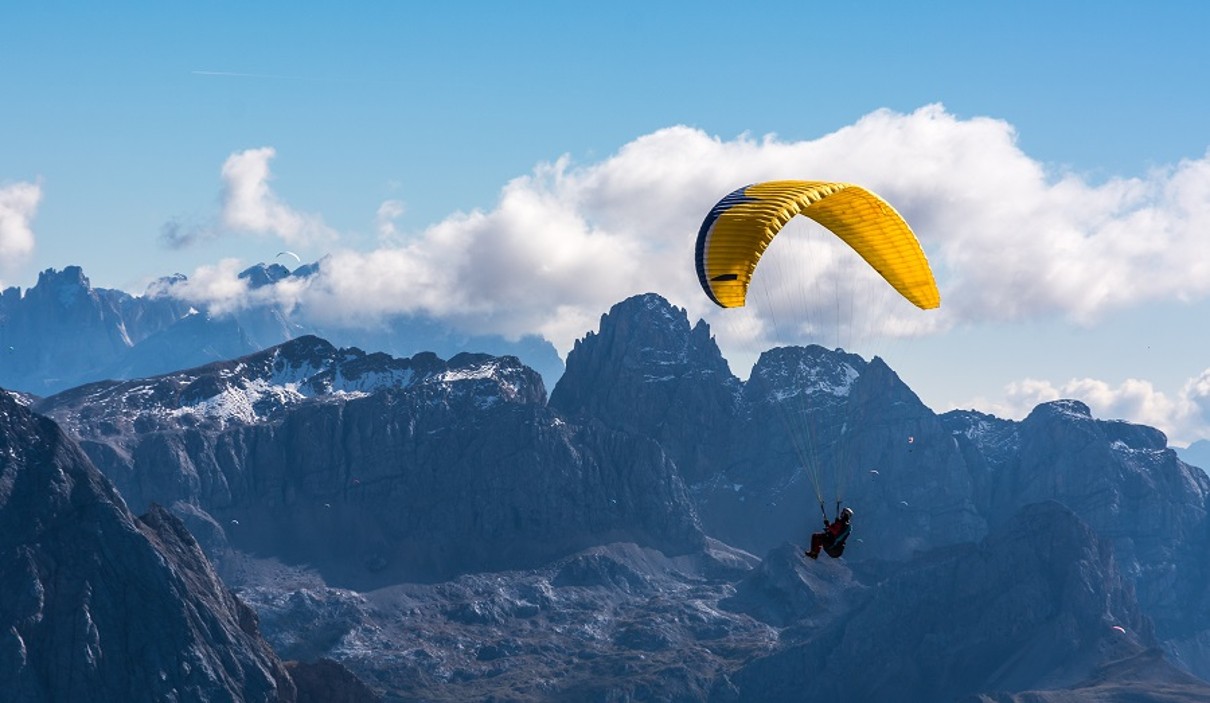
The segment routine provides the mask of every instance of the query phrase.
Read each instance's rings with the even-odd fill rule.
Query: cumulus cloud
[[[273,178],[268,162],[277,154],[271,146],[234,152],[225,160],[221,170],[220,208],[217,213],[203,217],[173,217],[161,225],[159,237],[161,244],[172,249],[183,249],[200,242],[213,239],[227,233],[277,237],[284,243],[294,245],[336,241],[337,233],[325,224],[320,215],[301,212],[287,205],[269,186]]]
[[[224,161],[221,173],[223,181],[221,220],[226,227],[238,231],[273,235],[290,244],[334,238],[335,233],[325,225],[319,216],[298,212],[282,202],[269,186],[271,176],[269,161],[276,155],[272,146],[235,152]]]
[[[542,334],[564,353],[611,305],[629,295],[654,290],[729,333],[719,339],[729,357],[778,343],[817,341],[821,329],[866,309],[868,290],[890,290],[826,235],[796,247],[797,237],[778,237],[757,274],[769,305],[740,311],[718,311],[701,293],[692,264],[694,238],[706,211],[722,196],[746,183],[786,177],[857,182],[884,196],[911,222],[932,262],[942,290],[942,310],[922,314],[891,294],[870,318],[881,335],[923,334],[957,324],[1060,316],[1085,324],[1110,311],[1147,301],[1205,298],[1210,288],[1210,155],[1136,177],[1093,182],[1074,173],[1054,173],[1019,149],[1013,127],[1000,119],[958,117],[932,104],[906,115],[882,109],[819,139],[791,142],[772,136],[723,139],[680,125],[639,137],[601,161],[579,165],[563,157],[507,184],[492,208],[456,214],[399,242],[394,225],[403,205],[387,200],[376,214],[380,245],[373,251],[337,251],[325,261],[316,280],[293,291],[310,312],[349,324],[396,314],[426,313],[479,333]],[[234,153],[224,166],[224,223],[231,228],[275,234],[290,242],[322,228],[322,223],[287,207],[270,191],[268,162],[275,152],[268,148]],[[815,226],[797,217],[793,227]],[[835,300],[858,301],[842,309]]]
[[[251,286],[249,279],[240,277],[240,273],[247,267],[237,258],[222,259],[218,264],[199,267],[187,278],[162,281],[147,291],[151,295],[169,295],[206,309],[210,313],[222,316],[258,306],[275,306],[289,313],[303,299],[306,288],[312,284],[312,280],[304,277],[289,277],[271,285]]]
[[[1166,433],[1172,442],[1182,445],[1210,435],[1210,368],[1186,382],[1178,392],[1171,396],[1155,388],[1150,381],[1130,378],[1115,386],[1102,380],[1087,378],[1076,378],[1057,384],[1045,380],[1027,379],[1009,384],[1005,387],[1005,398],[1001,401],[978,400],[970,405],[1001,417],[1019,419],[1025,417],[1037,404],[1065,398],[1080,400],[1089,406],[1095,416],[1106,419],[1124,419],[1158,428]]]
[[[391,245],[398,244],[399,236],[395,221],[405,213],[405,206],[402,200],[388,199],[379,206],[376,215],[375,226],[380,242],[384,245]]]
[[[32,253],[35,245],[35,238],[31,224],[42,196],[41,184],[26,182],[16,182],[0,185],[0,266],[10,268],[23,261]]]

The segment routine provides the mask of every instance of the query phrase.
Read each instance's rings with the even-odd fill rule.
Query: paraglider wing
[[[279,258],[283,256],[287,256],[291,257],[295,259],[296,263],[301,263],[301,259],[296,253],[286,250],[288,251],[282,251],[277,254],[275,258]]]
[[[700,283],[708,296],[721,307],[741,307],[745,304],[747,289],[761,255],[790,219],[800,214],[815,220],[848,244],[905,298],[923,310],[940,306],[940,295],[926,257],[914,233],[894,208],[872,192],[852,184],[832,182],[784,180],[759,183],[743,187],[724,197],[708,213],[699,231],[695,252],[696,267]]]

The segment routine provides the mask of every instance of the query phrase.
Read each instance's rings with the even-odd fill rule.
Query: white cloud
[[[290,277],[273,284],[252,288],[247,279],[240,278],[240,274],[246,267],[239,259],[229,258],[220,261],[217,265],[200,267],[185,280],[167,282],[149,292],[153,295],[168,294],[206,309],[216,315],[229,314],[260,305],[270,305],[281,308],[288,313],[303,299],[307,288],[312,284],[312,279]]]
[[[611,305],[629,295],[652,290],[714,323],[729,359],[781,342],[813,341],[821,329],[835,324],[836,298],[849,298],[848,288],[870,289],[867,269],[842,263],[847,257],[822,238],[807,247],[793,246],[797,236],[776,239],[778,266],[761,266],[772,301],[793,300],[761,310],[719,311],[701,293],[692,264],[693,244],[704,214],[722,196],[745,183],[780,178],[839,180],[863,184],[888,199],[912,223],[934,266],[943,294],[942,310],[923,314],[891,295],[871,318],[886,335],[922,334],[959,324],[1059,316],[1084,324],[1109,311],[1145,301],[1204,298],[1210,290],[1210,154],[1135,178],[1092,183],[1076,174],[1053,174],[1018,148],[1013,127],[1004,121],[986,118],[961,119],[932,104],[907,115],[881,110],[817,140],[795,141],[745,136],[726,140],[680,125],[637,138],[603,161],[578,165],[563,157],[507,184],[492,209],[455,214],[400,243],[393,222],[403,208],[395,201],[384,202],[377,212],[379,233],[387,235],[374,252],[338,251],[325,261],[317,281],[293,291],[310,311],[349,324],[401,313],[430,314],[479,333],[542,334],[564,353]],[[235,228],[273,233],[289,241],[323,225],[284,206],[268,187],[270,148],[235,153],[225,164],[224,222]],[[782,298],[782,289],[798,287],[804,279],[823,284]],[[890,290],[875,278],[873,290]]]
[[[15,182],[0,186],[0,265],[10,268],[23,261],[31,254],[35,246],[35,236],[30,223],[35,215],[42,196],[41,184],[26,182]]]
[[[1121,419],[1158,428],[1166,434],[1172,442],[1183,445],[1201,438],[1210,437],[1210,368],[1198,376],[1188,380],[1174,396],[1159,391],[1148,380],[1128,379],[1115,386],[1102,380],[1087,378],[1072,379],[1057,385],[1047,380],[1029,379],[1009,384],[1005,387],[1005,398],[1001,403],[980,399],[963,405],[1006,418],[1023,419],[1037,404],[1060,399],[1077,399],[1088,405],[1096,418]]]
[[[221,173],[223,181],[221,221],[225,227],[237,231],[273,235],[290,244],[335,239],[335,233],[325,225],[319,216],[298,212],[282,202],[269,186],[271,178],[269,163],[276,153],[270,146],[233,153],[224,162]]]
[[[216,266],[200,266],[186,280],[172,282],[171,287],[148,291],[154,294],[167,293],[192,303],[204,305],[214,314],[224,314],[242,309],[253,302],[249,296],[250,290],[246,280],[240,279],[238,275],[243,268],[238,258],[222,259]]]
[[[406,209],[403,201],[395,199],[388,199],[381,204],[376,213],[375,227],[381,244],[386,245],[397,245],[399,241],[399,233],[395,224],[396,220],[404,214]]]

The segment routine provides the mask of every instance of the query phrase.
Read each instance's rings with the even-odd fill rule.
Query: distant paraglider
[[[277,254],[275,258],[280,258],[284,256],[292,257],[298,265],[301,263],[301,259],[298,255],[291,251],[282,251]]]
[[[1126,629],[1120,626],[1116,625],[1112,627],[1112,629],[1122,634],[1126,634]]]

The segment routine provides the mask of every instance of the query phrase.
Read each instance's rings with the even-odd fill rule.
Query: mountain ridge
[[[770,693],[752,680],[788,680],[798,657],[843,641],[846,627],[884,633],[899,645],[873,656],[910,673],[901,655],[922,643],[894,632],[895,621],[876,618],[870,599],[907,613],[913,607],[933,616],[944,645],[936,672],[971,669],[971,679],[938,672],[935,687],[922,686],[918,701],[935,696],[1078,691],[1111,654],[1100,647],[1117,621],[1138,647],[1160,647],[1166,659],[1194,673],[1210,671],[1210,592],[1204,555],[1210,545],[1210,480],[1181,461],[1155,429],[1092,417],[1086,406],[1071,400],[1041,404],[1022,422],[964,410],[937,415],[883,362],[820,347],[769,350],[745,383],[728,369],[706,325],[654,294],[632,297],[612,307],[568,355],[567,371],[546,400],[540,379],[517,360],[469,354],[457,361],[419,355],[408,360],[342,350],[319,339],[146,382],[100,383],[34,402],[81,436],[81,446],[122,489],[127,501],[170,505],[211,550],[313,565],[323,585],[283,610],[275,581],[243,577],[276,642],[297,642],[290,624],[318,620],[340,635],[316,651],[424,698],[448,686],[472,698],[512,690],[520,700],[588,696],[748,699]],[[800,445],[787,435],[786,417],[815,423],[808,452],[822,467],[849,466],[845,502],[858,510],[850,545],[842,561],[805,562],[800,550],[809,533],[819,528],[819,509]],[[965,613],[948,623],[948,599],[962,602],[962,570],[997,574],[998,557],[1032,575],[1022,592],[1055,602],[1013,624],[1008,610]],[[607,544],[653,550],[672,560],[699,559],[718,540],[764,556],[667,578]],[[261,383],[258,411],[222,424],[202,415],[166,423],[161,408],[194,408],[233,389]],[[421,655],[381,642],[382,659],[365,654],[365,644],[394,626],[381,618],[411,618],[441,635]],[[1001,672],[961,647],[972,634],[998,627],[1021,631]],[[527,635],[534,622],[577,629],[554,656]],[[418,583],[380,612],[349,605],[359,597]],[[1052,528],[1063,548],[1025,551],[1014,540],[1046,544],[1029,517]],[[576,672],[568,687],[535,687],[524,682],[553,672]],[[596,619],[581,614],[628,594],[625,607]],[[492,627],[482,659],[457,652]],[[1137,691],[1137,678],[1105,680],[1100,690]],[[451,601],[455,583],[474,584],[468,600]],[[846,681],[859,647],[836,662]],[[344,385],[353,377],[394,380],[360,388]],[[1050,670],[1046,651],[1079,664]],[[105,398],[130,398],[128,418]],[[1078,588],[1050,585],[1090,582],[1094,603]],[[381,668],[390,661],[408,661],[399,674]],[[660,667],[673,667],[677,674],[661,685]],[[743,674],[743,660],[770,659]],[[994,595],[990,581],[971,592]],[[694,651],[675,665],[674,652]]]
[[[452,356],[465,351],[522,356],[552,383],[562,372],[562,364],[552,345],[533,336],[511,341],[499,336],[462,334],[439,322],[422,317],[396,316],[383,320],[377,328],[347,326],[313,319],[304,305],[286,309],[272,302],[252,302],[244,308],[221,314],[196,309],[177,292],[188,279],[180,273],[153,281],[141,296],[93,286],[81,267],[70,264],[61,271],[51,268],[41,272],[35,285],[24,291],[14,286],[0,292],[0,386],[45,396],[98,380],[140,378],[243,356],[306,334],[320,334],[343,346],[369,348],[410,356],[427,350]],[[238,275],[254,291],[289,279],[304,284],[322,268],[322,261],[289,270],[279,264],[253,264]]]

